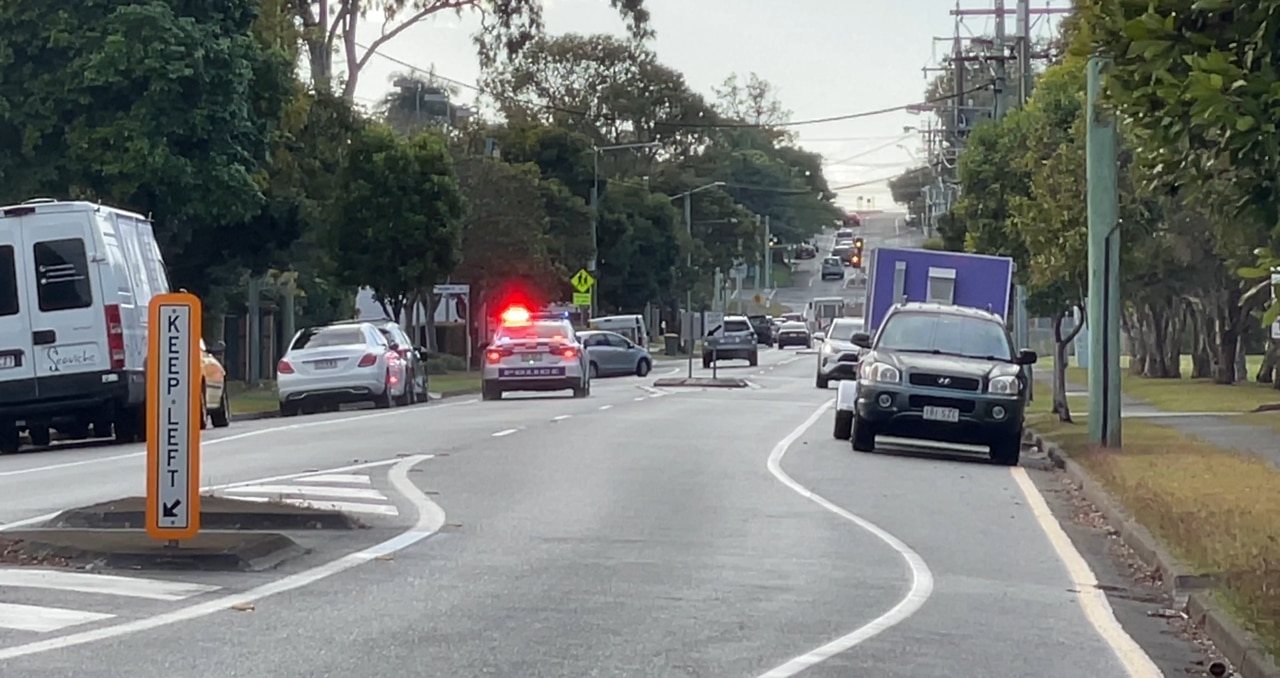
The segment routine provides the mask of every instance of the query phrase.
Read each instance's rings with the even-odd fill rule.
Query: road
[[[728,362],[721,371],[745,376],[754,387],[740,390],[663,390],[635,377],[597,381],[590,399],[538,396],[485,403],[469,398],[386,412],[333,414],[239,425],[207,435],[205,484],[266,494],[301,485],[366,488],[387,508],[367,514],[368,531],[308,534],[309,556],[267,574],[125,573],[130,583],[104,579],[91,593],[65,575],[37,583],[12,569],[0,569],[0,676],[124,678],[382,676],[743,676],[1058,676],[1185,675],[1195,650],[1146,613],[1157,607],[1111,562],[1104,538],[1066,521],[1067,538],[1048,510],[1065,511],[1058,480],[1033,453],[1021,469],[890,454],[857,454],[830,436],[832,390],[814,389],[812,354],[766,349],[757,368]],[[143,471],[140,449],[116,446],[0,457],[1,520],[12,521],[140,491]],[[662,362],[652,376],[685,369],[683,363]],[[24,630],[5,608],[31,611]],[[1092,586],[1094,576],[1116,591],[1109,599]]]

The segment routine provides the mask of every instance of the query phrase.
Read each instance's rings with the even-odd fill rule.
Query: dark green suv
[[[976,309],[941,304],[905,303],[891,308],[873,340],[867,333],[852,336],[853,344],[869,349],[860,359],[858,386],[852,412],[837,412],[848,418],[853,449],[872,452],[877,435],[989,446],[992,461],[1015,466],[1019,460],[1028,387],[1025,366],[1034,364],[1038,356],[1031,350],[1016,351],[1001,317]]]

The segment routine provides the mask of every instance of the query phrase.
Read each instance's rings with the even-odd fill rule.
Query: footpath
[[[1205,403],[1206,411],[1171,411],[1125,393],[1122,402],[1122,450],[1099,450],[1087,442],[1088,406],[1086,386],[1068,380],[1067,389],[1074,424],[1063,424],[1047,412],[1051,403],[1051,372],[1038,369],[1028,425],[1036,442],[1071,477],[1129,548],[1158,573],[1159,579],[1194,624],[1201,627],[1243,678],[1280,678],[1276,660],[1280,652],[1280,437],[1276,428],[1280,412],[1263,415],[1220,411],[1225,405],[1214,389],[1228,388],[1190,382],[1168,385],[1186,395],[1179,402]],[[1204,390],[1203,399],[1187,391]]]

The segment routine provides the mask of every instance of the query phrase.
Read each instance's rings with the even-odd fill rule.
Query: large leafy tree
[[[333,225],[333,254],[340,280],[351,287],[367,286],[396,318],[423,288],[429,288],[449,274],[457,264],[459,227],[464,213],[462,194],[444,140],[432,132],[401,140],[390,128],[377,125],[365,128],[353,139],[342,167],[343,194],[337,205],[337,219]]]
[[[171,261],[203,255],[209,232],[227,228],[213,240],[217,260],[249,257],[278,240],[275,229],[290,229],[288,214],[277,213],[264,220],[267,160],[284,103],[294,94],[284,53],[267,49],[252,33],[259,3],[249,0],[233,0],[215,5],[196,5],[175,0],[153,0],[124,4],[110,0],[89,0],[67,7],[30,0],[17,0],[0,5],[0,32],[6,36],[0,55],[0,145],[7,149],[0,157],[0,192],[9,200],[40,195],[98,199],[154,216],[166,256]],[[180,267],[174,282],[198,292],[208,289],[204,276]]]
[[[513,58],[543,33],[544,0],[324,0],[294,0],[298,19],[303,27],[312,81],[318,89],[329,90],[335,81],[334,54],[340,54],[345,72],[342,91],[347,100],[354,96],[361,72],[381,47],[416,25],[445,13],[482,15],[482,27],[475,39],[482,65],[490,66],[504,56]],[[627,22],[630,34],[637,39],[650,38],[649,15],[643,0],[609,0]],[[359,20],[381,18],[381,28],[377,36],[359,36],[358,31]]]

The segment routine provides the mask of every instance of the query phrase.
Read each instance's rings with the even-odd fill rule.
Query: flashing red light
[[[503,311],[500,317],[503,323],[509,324],[529,323],[531,316],[530,311],[526,308],[522,306],[512,306]]]

